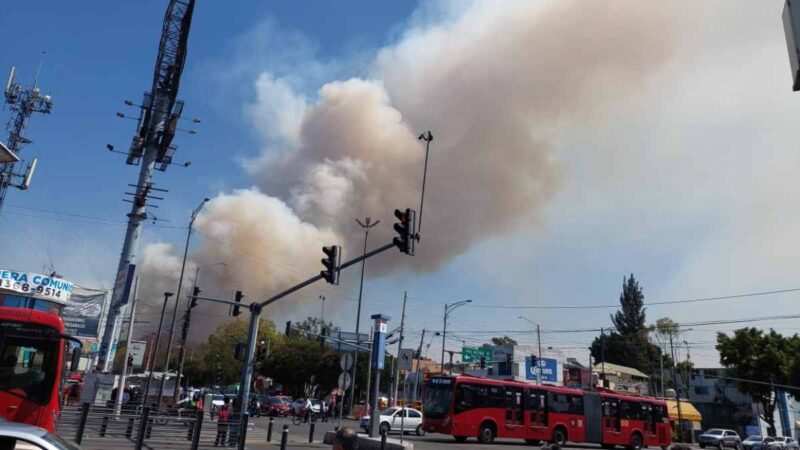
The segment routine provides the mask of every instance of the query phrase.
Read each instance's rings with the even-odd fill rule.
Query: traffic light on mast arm
[[[197,306],[197,298],[202,290],[198,287],[194,287],[191,301],[190,308],[193,308]]]
[[[241,303],[244,296],[244,294],[240,291],[236,291],[234,301],[238,304],[233,307],[232,317],[233,316],[235,317],[241,314],[240,308],[239,304]]]
[[[341,246],[333,245],[335,246],[323,247],[323,252],[327,258],[320,260],[326,269],[320,272],[323,278],[330,284],[339,285],[339,270],[341,255]]]
[[[414,255],[414,241],[418,239],[418,237],[415,233],[415,211],[408,208],[404,210],[396,209],[394,212],[395,217],[398,219],[398,223],[394,224],[394,229],[399,235],[393,239],[393,243],[399,248],[401,252],[410,255]]]

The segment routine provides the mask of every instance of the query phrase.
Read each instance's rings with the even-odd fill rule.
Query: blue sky
[[[164,242],[181,246],[187,216],[200,199],[254,186],[291,204],[288,193],[295,185],[272,180],[286,175],[252,161],[290,147],[288,133],[251,110],[272,114],[284,105],[270,101],[282,97],[305,104],[304,111],[325,111],[320,88],[355,77],[368,81],[369,89],[385,90],[387,105],[401,114],[403,125],[413,131],[436,124],[434,152],[468,130],[499,125],[462,107],[453,115],[449,103],[474,96],[474,110],[503,111],[524,107],[502,92],[502,84],[517,86],[516,78],[529,78],[536,102],[550,101],[559,106],[521,109],[531,136],[548,141],[547,161],[522,162],[523,152],[509,162],[537,171],[539,162],[557,167],[557,187],[531,204],[531,211],[502,218],[488,232],[481,215],[441,215],[438,231],[470,221],[477,224],[465,243],[439,259],[422,251],[418,260],[437,263],[414,271],[406,263],[391,271],[394,254],[375,259],[381,274],[366,281],[364,316],[383,311],[398,322],[403,291],[409,290],[408,321],[414,343],[422,328],[440,329],[443,303],[472,298],[476,306],[459,309],[449,324],[455,336],[482,342],[496,330],[521,330],[529,326],[516,317],[523,313],[549,329],[609,326],[612,309],[565,311],[493,309],[488,306],[586,305],[616,303],[624,275],[635,272],[649,300],[675,300],[797,287],[795,239],[798,155],[793,129],[799,100],[792,94],[780,21],[781,1],[756,6],[718,2],[700,7],[643,7],[636,22],[620,24],[643,36],[642,48],[620,49],[622,62],[611,70],[583,65],[574,48],[559,48],[559,27],[512,56],[507,67],[479,63],[486,53],[468,53],[485,43],[498,52],[514,47],[513,23],[507,35],[494,30],[502,9],[485,3],[431,2],[252,2],[198,2],[180,96],[186,103],[183,116],[203,118],[196,136],[179,135],[176,161],[192,160],[191,168],[174,167],[156,175],[156,186],[170,190],[156,215],[166,220],[146,227],[145,243]],[[11,191],[0,221],[0,252],[0,266],[41,272],[52,267],[67,278],[91,286],[108,285],[119,254],[128,204],[120,200],[137,171],[104,147],[110,143],[122,151],[129,145],[135,122],[116,118],[114,112],[136,113],[122,104],[123,99],[138,101],[150,84],[165,1],[109,4],[93,0],[79,4],[14,2],[5,7],[0,23],[10,42],[0,56],[0,72],[15,64],[19,81],[32,82],[40,58],[44,61],[39,84],[56,99],[52,116],[34,116],[27,134],[35,141],[22,156],[38,156],[40,164],[30,192]],[[749,300],[648,308],[649,320],[668,315],[680,321],[750,317],[790,313],[797,301],[792,293]],[[353,272],[340,287],[318,286],[291,299],[271,316],[279,323],[317,313],[319,294],[329,296],[325,314],[352,328],[358,286]],[[412,49],[433,66],[475,61],[466,74],[432,87],[453,89],[441,98],[425,83],[447,68],[420,69],[407,55]],[[686,333],[695,359],[716,366],[711,327]],[[545,344],[580,357],[592,334],[545,335]],[[494,181],[507,176],[487,159],[474,181],[493,193]],[[491,38],[462,37],[472,45],[442,44],[462,22]],[[431,176],[432,193],[459,181],[440,160]],[[560,11],[554,1],[536,7],[508,6],[534,18]],[[206,259],[218,256],[200,234],[194,246]],[[763,322],[788,333],[797,327],[797,320]],[[297,212],[303,220],[324,228],[328,222],[310,213]],[[307,264],[290,260],[275,263],[306,274]],[[600,20],[592,31],[612,41],[615,37]],[[333,224],[332,229],[350,241],[358,231]],[[658,41],[635,26],[663,27]],[[496,72],[501,83],[480,85],[481,76]],[[383,212],[381,228],[388,234],[391,205]],[[279,82],[262,91],[257,81],[263,77]],[[448,118],[426,116],[427,110],[451,112]],[[497,105],[481,93],[497,89]],[[329,157],[323,148],[309,154],[321,160]],[[580,10],[566,13],[580,23]],[[487,330],[484,336],[459,332]],[[564,67],[551,74],[546,66]],[[480,151],[495,154],[491,145]]]

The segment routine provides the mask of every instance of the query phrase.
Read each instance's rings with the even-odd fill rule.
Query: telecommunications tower
[[[130,273],[135,265],[143,223],[148,217],[147,207],[149,200],[161,200],[152,193],[167,191],[155,188],[152,179],[154,170],[165,171],[172,161],[176,148],[172,143],[183,108],[183,102],[176,99],[187,52],[188,38],[195,0],[170,0],[164,18],[151,91],[145,93],[141,106],[126,100],[125,105],[139,107],[138,127],[127,155],[127,164],[140,166],[138,182],[132,186],[131,199],[125,199],[133,204],[128,215],[128,222],[111,303],[102,339],[97,367],[99,371],[108,372],[113,359],[112,344],[115,337],[120,308],[127,302],[127,293],[130,288]],[[113,146],[107,145],[109,150],[114,151]],[[120,117],[128,117],[121,113],[116,114]]]
[[[6,126],[9,134],[6,145],[0,142],[0,210],[1,212],[9,186],[24,190],[28,188],[37,163],[37,158],[33,158],[24,171],[18,171],[14,168],[20,160],[19,154],[23,147],[33,141],[23,135],[33,113],[50,114],[53,102],[50,95],[42,95],[38,85],[38,75],[33,87],[27,88],[15,82],[15,70],[13,66],[4,90],[5,104],[9,106],[11,116]]]

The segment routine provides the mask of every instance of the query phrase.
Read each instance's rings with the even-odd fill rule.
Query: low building
[[[613,390],[643,395],[650,395],[649,380],[649,376],[634,368],[606,362],[595,364],[593,369],[594,373],[598,374],[599,379],[605,379],[607,387]]]

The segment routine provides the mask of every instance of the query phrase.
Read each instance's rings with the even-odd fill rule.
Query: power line
[[[680,300],[669,300],[650,302],[645,303],[644,306],[650,306],[676,304],[696,303],[703,302],[740,299],[745,298],[761,296],[780,294],[800,291],[800,288],[790,288],[788,289],[774,290],[721,296],[697,298]],[[542,310],[573,309],[600,309],[619,308],[619,304],[574,305],[549,305],[527,306],[501,305],[482,305],[474,304],[470,307],[476,308],[497,309],[538,309]],[[418,298],[416,300],[423,300]]]

